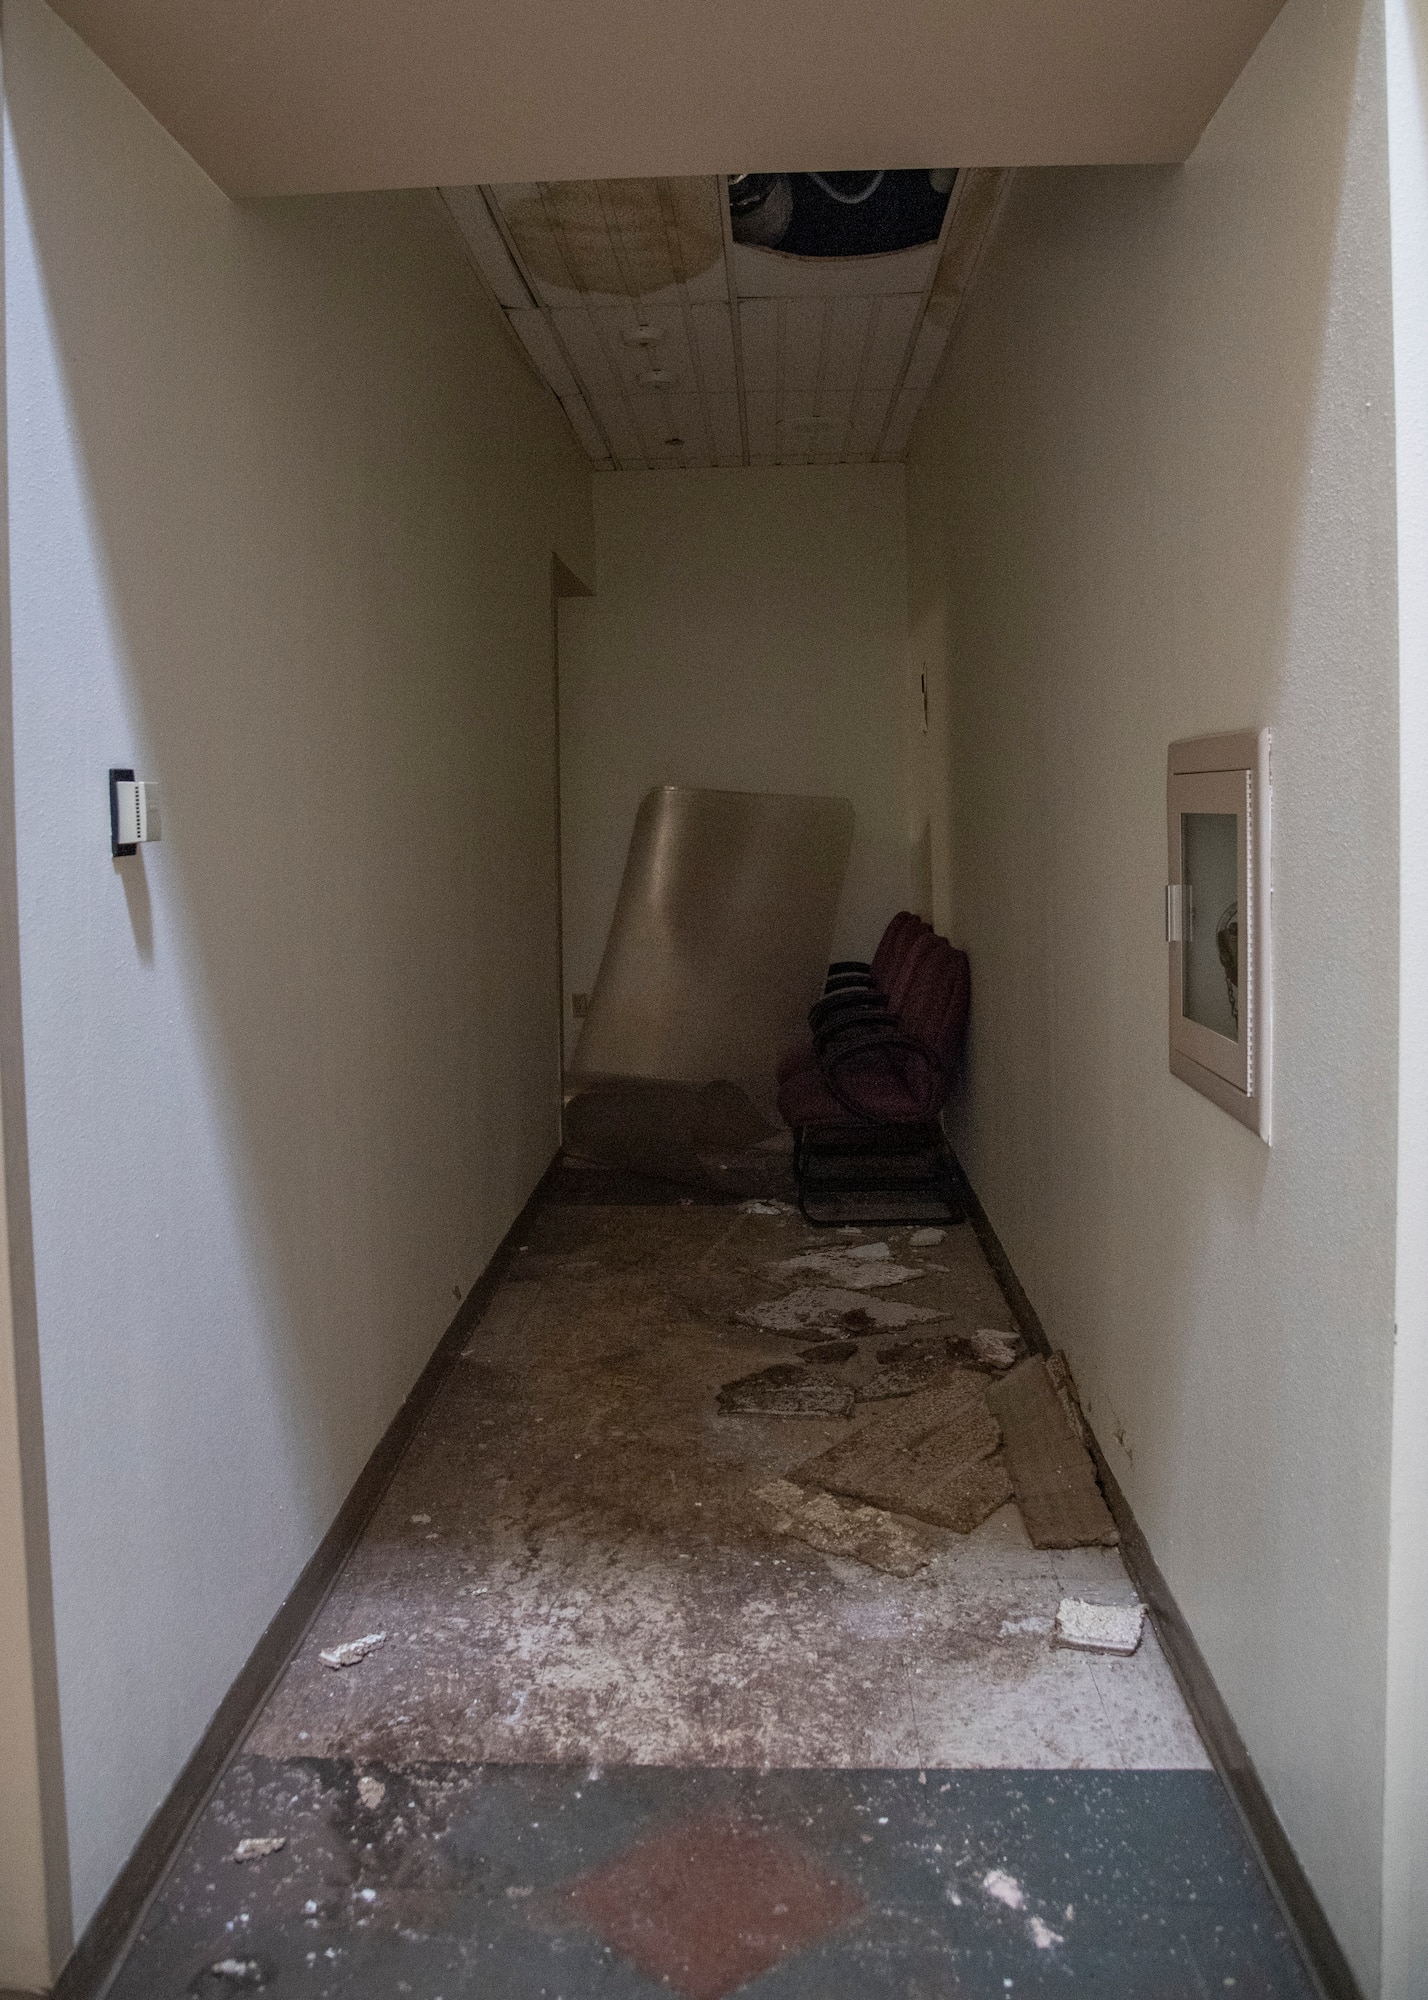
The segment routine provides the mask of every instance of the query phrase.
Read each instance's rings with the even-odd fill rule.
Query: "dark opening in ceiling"
[[[735,241],[803,257],[840,258],[903,251],[937,239],[955,177],[952,170],[888,170],[859,172],[735,175],[728,180],[732,231]]]

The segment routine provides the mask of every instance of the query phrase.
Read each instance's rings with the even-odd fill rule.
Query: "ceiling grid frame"
[[[519,182],[441,191],[447,210],[532,366],[555,394],[582,447],[597,465],[639,469],[894,462],[904,457],[918,412],[943,370],[953,331],[1005,201],[1009,170],[959,170],[935,241],[913,249],[819,260],[734,243],[726,176],[577,183]],[[641,377],[659,372],[671,379],[646,385]]]

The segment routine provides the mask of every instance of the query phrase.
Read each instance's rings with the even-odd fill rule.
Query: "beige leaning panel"
[[[701,790],[664,786],[647,793],[637,815],[611,929],[571,1071],[573,1078],[624,1077],[702,1083],[725,1079],[741,1083],[766,1081],[821,988],[853,835],[854,808],[843,799]]]

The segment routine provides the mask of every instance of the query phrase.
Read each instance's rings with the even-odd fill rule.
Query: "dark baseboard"
[[[1250,1846],[1256,1854],[1309,1969],[1326,2000],[1364,2000],[1363,1993],[1284,1830],[1207,1663],[1092,1432],[1090,1442],[1097,1471],[1120,1535],[1122,1557],[1155,1626],[1160,1643],[1213,1761],[1230,1794]],[[958,1173],[970,1222],[1024,1338],[1036,1352],[1051,1354],[1048,1336],[959,1161]]]
[[[322,1540],[223,1699],[205,1733],[84,1932],[51,1989],[51,2000],[95,2000],[110,1980],[182,1842],[327,1597],[349,1553],[359,1539],[430,1404],[484,1312],[559,1162],[557,1156],[464,1300],[413,1387],[370,1456]]]

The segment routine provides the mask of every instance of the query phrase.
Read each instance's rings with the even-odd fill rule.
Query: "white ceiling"
[[[228,194],[251,195],[623,176],[704,176],[735,170],[829,171],[952,165],[1117,164],[1185,159],[1278,10],[1281,0],[719,0],[375,0],[54,0],[55,7]]]
[[[723,177],[445,187],[442,192],[479,269],[539,373],[557,395],[581,443],[596,465],[631,468],[858,463],[901,458],[992,224],[1008,175],[994,168],[958,174],[938,243],[882,255],[812,260],[732,242]]]

